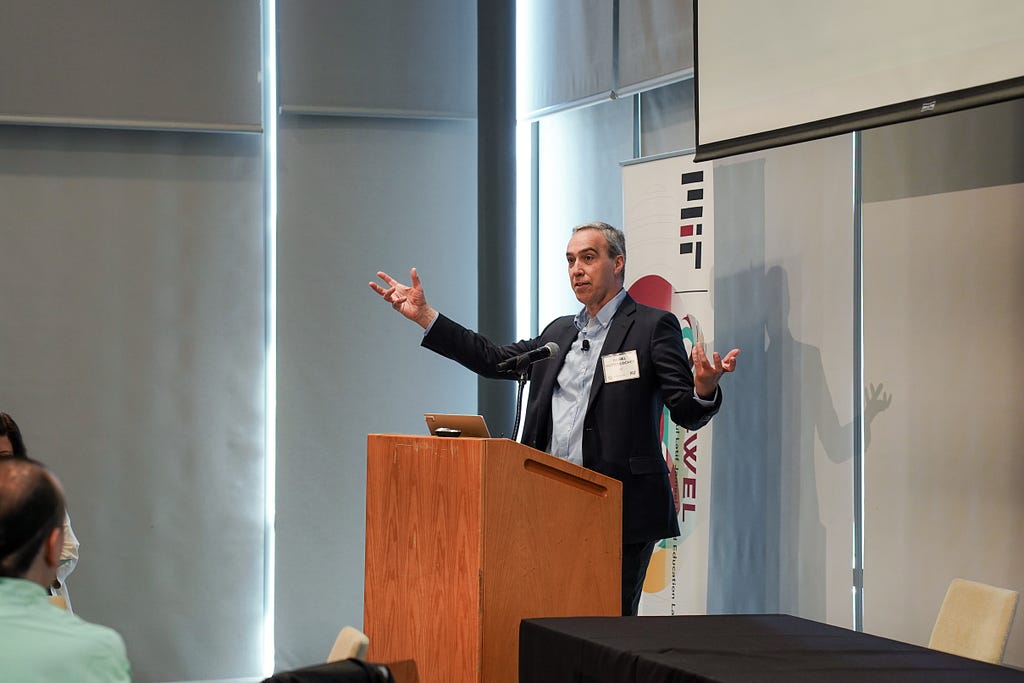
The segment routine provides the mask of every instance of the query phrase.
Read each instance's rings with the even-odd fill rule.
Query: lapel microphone
[[[583,339],[581,347],[583,352],[589,351],[590,347],[590,343],[588,339]]]

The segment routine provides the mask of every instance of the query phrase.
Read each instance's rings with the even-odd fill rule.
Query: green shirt
[[[0,577],[0,678],[21,683],[71,683],[117,683],[130,680],[130,668],[123,639],[114,629],[89,623],[66,611],[51,605],[45,589],[32,581]]]

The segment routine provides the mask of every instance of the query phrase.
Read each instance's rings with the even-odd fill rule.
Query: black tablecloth
[[[951,655],[904,643],[787,615],[712,615],[704,616],[549,618],[523,620],[520,630],[519,683],[678,683],[696,681],[738,682],[815,681],[890,681],[909,682],[1024,681],[1024,672]]]

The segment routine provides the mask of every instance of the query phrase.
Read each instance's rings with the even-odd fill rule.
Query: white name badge
[[[640,370],[636,350],[631,350],[622,353],[603,355],[602,359],[604,374],[604,381],[608,383],[640,378]]]

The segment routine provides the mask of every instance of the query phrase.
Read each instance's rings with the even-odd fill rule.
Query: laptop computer
[[[430,434],[437,436],[461,436],[468,437],[489,438],[490,434],[484,419],[482,415],[425,413],[424,417]],[[444,430],[458,430],[458,433],[452,432],[445,434]],[[441,434],[436,433],[438,429],[442,429]]]

